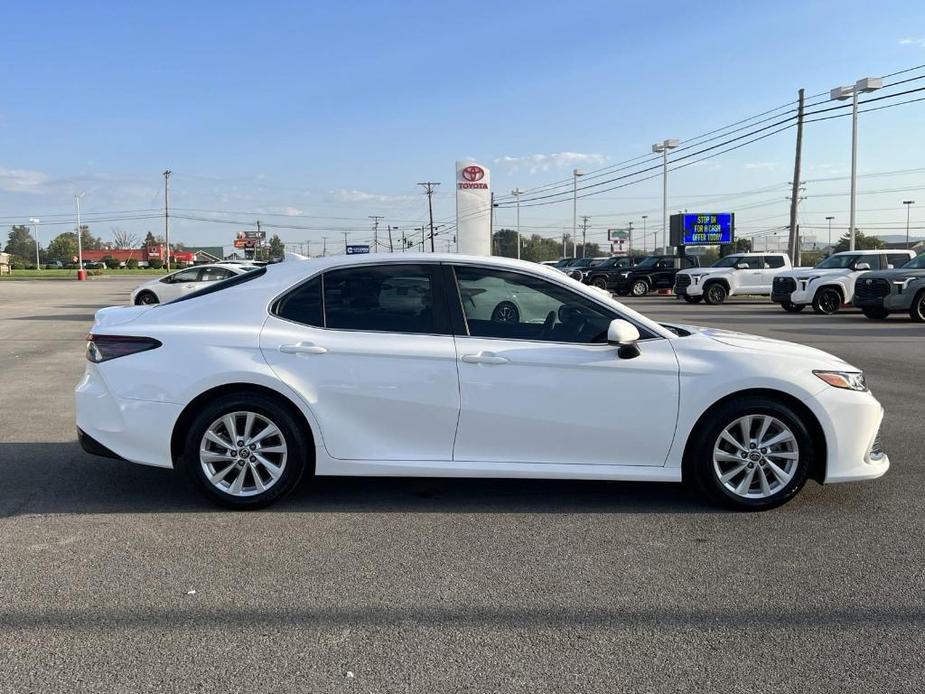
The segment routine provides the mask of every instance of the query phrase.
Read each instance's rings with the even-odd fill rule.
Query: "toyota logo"
[[[464,179],[469,182],[475,182],[481,180],[484,176],[484,171],[481,166],[472,165],[464,168],[461,173]]]
[[[866,283],[868,285],[872,284],[872,280],[867,278]]]

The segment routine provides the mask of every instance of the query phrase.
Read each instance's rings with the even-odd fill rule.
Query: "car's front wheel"
[[[812,303],[814,312],[818,314],[830,315],[836,313],[839,309],[842,303],[842,298],[840,292],[836,289],[832,287],[826,287],[817,291]]]
[[[704,291],[705,300],[707,304],[714,305],[719,305],[724,302],[728,294],[726,287],[722,284],[717,282],[707,286]]]
[[[136,305],[151,305],[159,303],[158,297],[152,292],[148,291],[144,291],[139,293],[135,301]]]
[[[782,402],[762,396],[728,400],[709,415],[694,435],[685,464],[685,476],[691,476],[704,494],[713,501],[742,510],[766,510],[783,504],[799,492],[806,480],[813,462],[814,450],[812,438],[799,415]]]
[[[602,277],[596,277],[591,280],[591,285],[600,289],[607,290],[607,282],[606,278]]]
[[[915,297],[910,307],[910,316],[913,321],[918,322],[925,322],[925,290],[921,290]]]
[[[187,431],[181,464],[202,492],[215,502],[232,509],[252,509],[266,506],[290,491],[298,482],[307,466],[310,449],[301,425],[291,411],[272,398],[260,394],[244,393],[223,397],[205,406]]]

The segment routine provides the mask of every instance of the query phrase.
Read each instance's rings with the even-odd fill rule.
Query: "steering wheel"
[[[547,315],[544,321],[541,338],[544,339],[550,336],[556,320],[556,312],[551,310]]]

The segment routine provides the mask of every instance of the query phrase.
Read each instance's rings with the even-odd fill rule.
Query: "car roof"
[[[832,254],[835,256],[850,255],[870,255],[890,252],[891,253],[899,252],[901,253],[912,252],[905,249],[892,250],[888,249],[864,249],[866,250],[843,251]]]

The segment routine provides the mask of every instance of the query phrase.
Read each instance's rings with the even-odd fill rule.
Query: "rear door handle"
[[[467,363],[478,364],[499,365],[509,363],[508,359],[504,357],[496,355],[490,352],[483,351],[476,354],[467,354],[462,356],[461,360]]]
[[[293,344],[284,344],[279,347],[279,351],[283,353],[300,355],[317,354],[323,354],[327,352],[327,349],[321,346],[308,342],[301,342]]]

